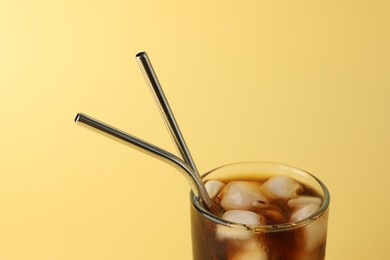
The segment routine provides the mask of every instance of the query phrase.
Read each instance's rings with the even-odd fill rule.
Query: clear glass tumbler
[[[223,166],[210,171],[202,176],[204,182],[211,180],[218,180],[225,183],[232,180],[239,181],[258,181],[263,182],[273,176],[286,176],[303,187],[309,193],[321,198],[313,213],[309,210],[309,216],[296,220],[291,216],[299,210],[304,211],[308,208],[307,203],[298,206],[283,199],[274,199],[283,215],[287,220],[282,223],[267,223],[256,225],[231,222],[210,212],[195,195],[191,193],[191,215],[193,260],[241,260],[280,260],[284,259],[291,260],[319,260],[325,259],[325,254],[327,230],[328,210],[330,196],[327,188],[320,180],[311,174],[300,169],[290,166],[277,163],[257,162],[242,162]],[[300,197],[301,201],[305,201],[306,194],[297,194],[295,198]],[[273,211],[265,212],[272,217]],[[276,217],[281,213],[276,213]]]

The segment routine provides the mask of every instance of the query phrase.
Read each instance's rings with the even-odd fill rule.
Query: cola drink
[[[330,197],[327,189],[321,181],[312,175],[302,170],[289,166],[273,163],[249,162],[228,165],[216,169],[204,175],[203,179],[208,193],[215,204],[214,209],[207,209],[200,199],[191,194],[191,208],[193,259],[198,260],[319,260],[325,259],[328,211]]]

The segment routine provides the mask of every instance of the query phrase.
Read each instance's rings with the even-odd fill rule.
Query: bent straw
[[[201,178],[188,148],[179,128],[172,111],[166,98],[156,75],[146,52],[141,52],[136,55],[136,58],[142,71],[146,81],[150,88],[162,114],[165,122],[174,141],[180,153],[184,160],[192,169],[195,174],[196,178],[201,182]],[[202,184],[201,195],[203,200],[210,209],[212,204],[208,194]]]
[[[155,158],[165,162],[172,166],[181,172],[185,177],[189,183],[192,191],[198,197],[204,187],[202,182],[196,175],[190,166],[189,166],[181,159],[167,151],[147,142],[104,123],[98,120],[84,114],[78,113],[75,118],[75,122],[89,129],[104,135],[110,138],[120,142],[129,146],[132,148],[149,155]]]

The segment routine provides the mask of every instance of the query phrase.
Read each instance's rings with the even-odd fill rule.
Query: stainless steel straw
[[[171,109],[156,75],[146,52],[141,52],[135,55],[145,79],[149,86],[157,103],[172,137],[174,139],[176,146],[184,160],[192,169],[195,175],[199,182],[201,182],[201,178],[184,139]],[[202,185],[200,192],[203,200],[210,209],[212,204],[207,192]]]
[[[194,194],[199,197],[204,189],[204,185],[189,165],[188,165],[181,159],[167,151],[156,146],[124,132],[120,130],[108,125],[98,120],[84,114],[78,113],[75,118],[75,122],[80,124],[85,127],[95,131],[95,130],[99,130],[97,132],[105,135],[117,141],[120,141],[125,144],[139,151],[147,154],[155,158],[165,162],[176,168],[178,170],[183,174],[190,184],[190,186]]]

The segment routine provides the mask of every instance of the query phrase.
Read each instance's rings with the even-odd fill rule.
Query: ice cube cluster
[[[229,222],[240,223],[246,225],[254,225],[277,224],[298,221],[311,216],[318,210],[322,202],[321,198],[304,194],[304,187],[293,179],[282,175],[276,175],[262,182],[258,181],[239,181],[233,180],[226,183],[218,180],[210,180],[205,183],[206,188],[211,198],[218,202],[225,211],[221,217]],[[240,250],[234,253],[231,259],[244,259],[248,260],[255,259],[267,259],[266,249],[257,238],[255,240],[255,233],[243,227],[229,227],[221,225],[217,225],[216,232],[216,238],[220,240],[233,240],[239,244]],[[319,221],[314,222],[303,228],[304,247],[309,251],[317,247],[325,240],[326,234],[326,226]]]

